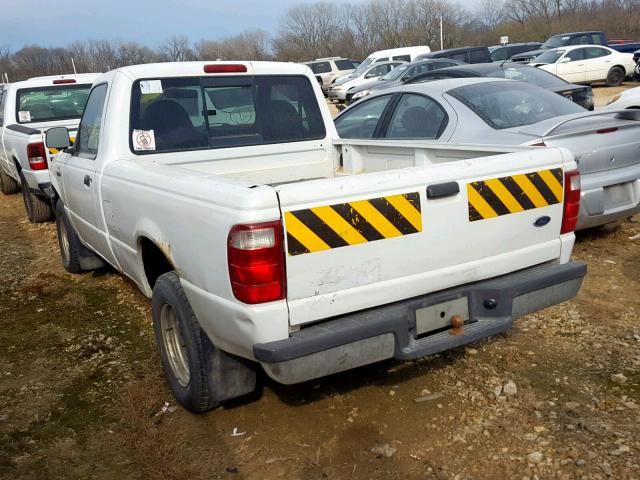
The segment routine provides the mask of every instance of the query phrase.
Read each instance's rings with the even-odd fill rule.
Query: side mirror
[[[71,146],[68,129],[65,127],[54,127],[47,130],[45,137],[45,143],[48,148],[54,148],[59,150],[63,150]]]
[[[563,57],[560,61],[560,63],[568,63],[572,61],[572,59],[568,57]]]

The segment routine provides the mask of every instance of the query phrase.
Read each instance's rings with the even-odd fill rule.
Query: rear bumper
[[[426,356],[461,346],[510,329],[515,318],[565,301],[576,296],[586,272],[586,264],[581,261],[564,264],[542,265],[499,277],[339,317],[304,329],[283,340],[253,345],[254,356],[273,379],[285,384],[293,384],[391,358],[407,360]],[[420,338],[416,337],[416,309],[464,297],[468,298],[469,323],[465,326],[463,335],[453,335],[447,330]]]
[[[607,171],[581,175],[581,199],[577,230],[589,228],[605,224],[640,213],[640,163],[632,166]]]

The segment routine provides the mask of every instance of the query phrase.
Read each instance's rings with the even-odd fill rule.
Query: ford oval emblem
[[[542,227],[546,225],[550,222],[551,218],[548,216],[542,216],[535,220],[534,225],[534,226],[538,227]]]

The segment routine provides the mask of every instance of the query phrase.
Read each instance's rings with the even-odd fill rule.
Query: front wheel
[[[622,68],[618,67],[612,67],[609,71],[607,76],[606,81],[607,86],[611,87],[615,87],[620,86],[623,82],[625,77],[625,73]]]
[[[225,401],[253,392],[256,384],[256,371],[250,362],[228,354],[215,347],[201,328],[182,287],[178,275],[172,271],[159,276],[153,288],[152,303],[152,313],[156,342],[165,375],[177,402],[191,412],[198,413],[213,409]]]

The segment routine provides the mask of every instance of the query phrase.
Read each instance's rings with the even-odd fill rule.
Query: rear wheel
[[[17,181],[6,173],[0,168],[0,191],[5,195],[17,193],[19,189],[19,186]]]
[[[182,287],[178,275],[173,271],[161,275],[154,285],[152,299],[152,314],[157,347],[159,351],[165,375],[178,403],[195,414],[217,407],[225,401],[253,392],[256,385],[256,372],[251,362],[230,355],[215,347],[201,328]]]
[[[47,199],[34,194],[25,180],[24,176],[21,175],[22,191],[23,198],[28,219],[32,223],[40,223],[49,221],[53,219],[53,211]]]
[[[65,212],[63,203],[59,200],[56,206],[56,224],[59,247],[63,266],[69,273],[79,273],[86,271],[94,270],[105,265],[101,258],[92,252],[82,244],[78,236],[70,222]]]
[[[606,81],[607,86],[612,87],[616,87],[621,85],[624,81],[625,73],[623,69],[619,67],[612,67],[609,71],[607,76]]]

